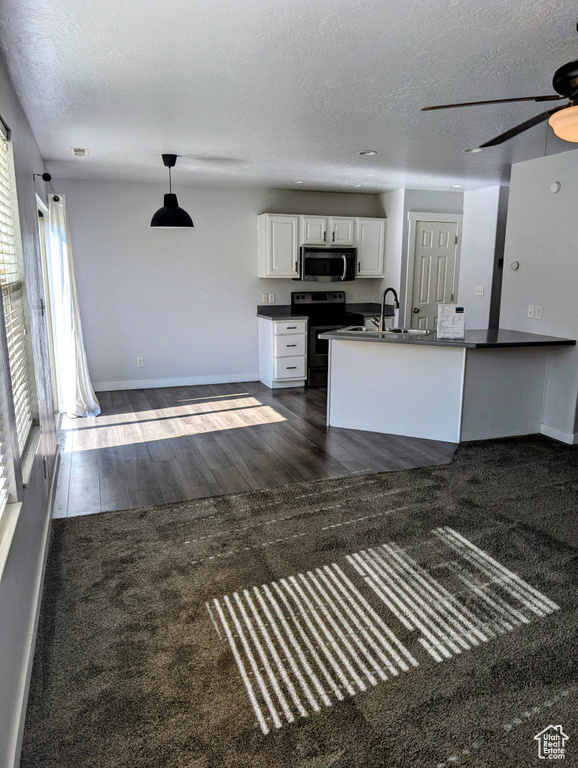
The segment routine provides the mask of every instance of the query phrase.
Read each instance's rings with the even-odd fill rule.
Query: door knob
[[[416,314],[420,312],[419,308],[414,308],[413,311],[414,314]]]

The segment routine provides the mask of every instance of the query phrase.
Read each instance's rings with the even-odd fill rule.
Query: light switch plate
[[[484,296],[484,286],[475,286],[474,293],[474,295],[479,296]]]
[[[269,293],[268,296],[268,301],[270,304],[275,303],[275,294],[273,293]]]
[[[535,319],[541,320],[542,318],[543,313],[543,309],[542,305],[536,305],[535,308]]]
[[[534,305],[530,304],[528,306],[527,313],[527,317],[530,318],[534,318],[534,312],[535,308]]]
[[[358,291],[354,291],[353,294],[353,301],[358,301],[359,299],[359,293]]]
[[[262,296],[262,304],[266,304],[269,303],[268,293],[263,293]]]

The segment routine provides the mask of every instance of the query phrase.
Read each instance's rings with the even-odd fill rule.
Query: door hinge
[[[46,306],[44,301],[41,297],[40,302],[40,307],[42,315],[43,318],[45,316],[45,312]]]

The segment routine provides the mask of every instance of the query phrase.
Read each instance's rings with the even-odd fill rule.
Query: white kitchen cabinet
[[[258,230],[259,234],[258,247],[258,277],[265,278],[294,278],[299,276],[299,217],[295,215],[273,214],[263,214],[258,217]]]
[[[335,245],[350,246],[354,245],[355,229],[355,219],[346,217],[300,216],[300,245],[311,245],[328,246]]]
[[[307,319],[287,320],[277,320],[259,317],[259,369],[260,381],[270,388],[279,388],[304,386],[306,378],[307,334]]]
[[[300,225],[299,240],[301,245],[318,245],[320,246],[327,245],[327,239],[328,221],[327,217],[315,216],[300,216]]]
[[[310,216],[287,214],[270,214],[266,213],[259,216],[258,264],[258,278],[299,278],[300,245],[306,245],[326,247],[337,246],[356,246],[358,251],[356,278],[377,278],[384,277],[386,220],[375,218],[336,217],[326,216]]]
[[[357,218],[356,223],[356,245],[358,250],[357,257],[357,278],[372,278],[383,277],[385,273],[385,244],[386,220],[374,218]]]
[[[329,220],[330,224],[329,229],[331,233],[331,240],[330,245],[354,246],[355,230],[355,219],[342,217],[331,217]]]

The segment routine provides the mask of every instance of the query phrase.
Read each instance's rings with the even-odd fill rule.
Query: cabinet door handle
[[[335,230],[333,230],[332,235],[332,242],[335,242]]]
[[[290,330],[297,329],[297,327],[295,326],[287,326],[287,329]]]
[[[292,370],[297,368],[297,366],[291,366],[287,367],[287,370]]]
[[[327,235],[326,229],[323,234],[323,241],[326,242],[326,233]]]
[[[360,262],[358,262],[358,273],[361,271]]]
[[[295,261],[295,272],[298,272],[298,261]]]
[[[287,348],[293,347],[297,347],[297,344],[289,344],[285,346],[287,346]]]

